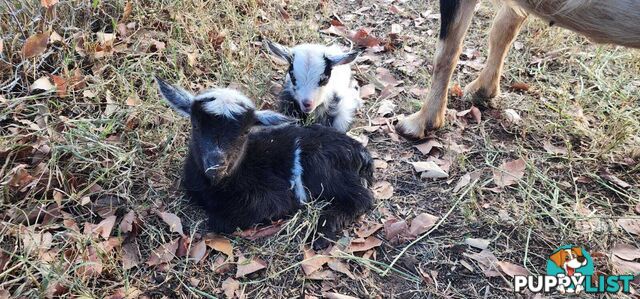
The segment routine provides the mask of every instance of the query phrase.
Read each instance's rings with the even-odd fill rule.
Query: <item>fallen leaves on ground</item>
[[[543,148],[547,151],[547,153],[558,155],[567,155],[568,151],[567,150],[564,146],[556,146],[552,144],[549,140],[545,140],[543,144]]]
[[[416,172],[421,173],[421,178],[445,178],[449,175],[433,161],[422,161],[420,162],[408,162],[412,164]]]
[[[153,250],[149,258],[146,263],[150,266],[154,266],[169,262],[173,260],[176,255],[177,250],[179,245],[180,238],[177,238],[172,241],[161,245],[157,248]]]
[[[26,40],[21,51],[23,58],[27,59],[43,54],[47,47],[49,39],[49,34],[47,31],[42,33],[38,33],[31,36]]]
[[[409,234],[414,237],[416,237],[424,233],[425,233],[435,225],[439,218],[439,217],[426,213],[421,213],[412,220],[409,229]]]
[[[439,217],[426,213],[421,213],[414,218],[408,223],[404,220],[394,218],[387,220],[384,224],[385,237],[388,239],[391,244],[399,244],[409,240],[412,240],[425,233],[435,225],[439,218]]]
[[[304,255],[304,259],[301,263],[301,267],[306,275],[310,275],[315,272],[321,269],[325,264],[329,262],[331,258],[328,256],[324,256],[316,254],[311,248],[305,247],[303,250]]]
[[[507,275],[512,278],[515,276],[527,276],[531,273],[523,267],[509,262],[504,261],[500,261],[496,263],[498,264],[497,265],[500,270]]]
[[[122,251],[122,262],[124,270],[128,270],[135,267],[139,265],[141,261],[141,259],[137,243],[131,242],[132,243],[127,243],[123,245],[121,249]]]
[[[206,257],[207,253],[207,245],[205,241],[206,240],[202,240],[196,244],[192,244],[189,252],[189,256],[195,263],[199,263]]]
[[[380,223],[374,222],[376,223],[367,222],[369,223],[364,223],[361,227],[356,230],[355,233],[358,237],[363,238],[364,238],[368,237],[372,235],[380,229],[384,227],[384,225]]]
[[[466,238],[465,240],[465,244],[482,250],[487,249],[490,243],[490,240],[486,239],[476,238]]]
[[[250,240],[255,240],[272,236],[276,234],[281,230],[283,225],[287,222],[283,220],[279,220],[269,225],[251,228],[240,232],[236,232],[233,234]]]
[[[322,294],[323,296],[323,298],[330,299],[359,299],[356,297],[350,296],[337,293],[329,292],[327,292]]]
[[[157,213],[165,223],[169,225],[170,229],[171,232],[175,232],[181,235],[181,236],[185,236],[182,225],[181,220],[178,216],[172,213],[166,212],[157,212]]]
[[[428,141],[413,146],[417,149],[424,155],[429,155],[433,148],[441,149],[443,147],[442,143],[435,139],[429,139]]]
[[[369,250],[373,248],[378,247],[382,244],[381,240],[373,236],[370,236],[366,238],[360,238],[352,240],[348,248],[347,249],[348,252],[360,252]]]
[[[504,162],[498,169],[494,169],[493,172],[494,183],[499,187],[504,187],[512,185],[516,183],[523,178],[526,164],[523,158]]]
[[[233,247],[230,241],[227,239],[223,237],[219,236],[208,236],[210,235],[206,236],[204,240],[207,246],[219,252],[223,253],[229,257],[233,256]]]
[[[621,219],[617,220],[617,225],[622,228],[627,232],[634,235],[640,236],[640,219]]]
[[[266,262],[258,258],[254,258],[248,259],[243,256],[240,256],[237,263],[237,270],[235,276],[237,278],[243,277],[247,275],[261,270],[266,268]]]
[[[365,99],[375,95],[375,85],[373,84],[369,84],[362,86],[360,89],[360,97],[363,99]]]
[[[463,255],[476,261],[483,272],[485,276],[489,277],[500,276],[500,274],[497,270],[497,266],[498,260],[492,252],[487,249],[485,249],[478,253],[468,253],[466,251]]]
[[[375,198],[381,200],[385,200],[390,198],[394,195],[393,194],[394,189],[390,182],[384,181],[380,181],[373,184],[372,190]]]
[[[464,174],[459,180],[454,187],[453,192],[456,193],[466,186],[470,183],[480,178],[483,173],[482,169],[468,173]]]
[[[631,245],[625,244],[620,244],[612,249],[611,261],[613,268],[614,273],[623,275],[626,274],[636,274],[640,272],[640,262],[635,261],[640,259],[640,248],[635,247]]]
[[[230,277],[228,278],[222,282],[222,289],[224,293],[227,298],[232,298],[235,296],[236,292],[238,292],[240,287],[240,283],[236,280]]]
[[[522,82],[516,82],[511,84],[510,88],[512,91],[525,92],[529,90],[530,88],[529,84]]]

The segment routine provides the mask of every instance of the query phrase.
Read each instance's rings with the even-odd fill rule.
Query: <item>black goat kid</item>
[[[253,102],[239,92],[231,89],[212,89],[196,95],[157,79],[160,92],[172,107],[181,114],[191,118],[192,129],[188,155],[185,162],[182,184],[191,200],[203,207],[209,217],[210,228],[215,232],[227,233],[294,214],[309,199],[329,202],[322,210],[317,231],[329,239],[334,239],[342,227],[371,208],[373,197],[367,186],[373,178],[372,159],[367,150],[358,142],[332,128],[315,125],[306,128],[288,124],[291,120],[285,116],[272,111],[256,111]],[[317,248],[327,247],[328,241],[320,237],[313,245]]]

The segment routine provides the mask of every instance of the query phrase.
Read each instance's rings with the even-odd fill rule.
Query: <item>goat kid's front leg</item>
[[[444,124],[447,101],[448,86],[454,69],[457,64],[463,40],[471,21],[477,0],[440,0],[441,24],[439,40],[436,51],[434,61],[434,67],[431,86],[428,95],[419,111],[402,120],[400,120],[396,126],[397,131],[402,135],[408,138],[415,139],[419,139],[425,137],[425,130],[433,130],[441,128]]]
[[[480,73],[478,77],[465,88],[465,96],[470,98],[478,105],[487,107],[494,105],[486,100],[496,97],[500,93],[499,84],[505,58],[522,25],[528,16],[525,11],[516,11],[507,4],[503,4],[495,18],[490,32],[489,41],[489,54],[486,65]]]

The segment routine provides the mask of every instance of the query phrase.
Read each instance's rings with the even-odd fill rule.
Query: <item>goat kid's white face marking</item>
[[[324,55],[324,50],[311,48],[305,49],[298,49],[294,48],[293,55],[293,61],[288,75],[293,87],[293,94],[300,108],[306,113],[312,112],[321,102],[321,97],[324,86],[321,86],[321,81],[325,81],[329,79],[326,73],[326,69],[331,67]]]
[[[213,89],[199,94],[195,97],[195,101],[204,100],[214,98],[215,100],[206,102],[203,106],[203,109],[208,113],[215,115],[223,116],[229,118],[234,118],[238,115],[245,113],[248,109],[255,109],[253,102],[241,93],[232,89]]]

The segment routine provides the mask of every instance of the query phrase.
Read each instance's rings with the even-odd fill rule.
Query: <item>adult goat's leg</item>
[[[526,12],[516,11],[507,4],[503,4],[495,18],[490,32],[489,41],[489,54],[486,65],[475,80],[465,88],[465,95],[470,97],[476,101],[480,106],[488,106],[486,100],[497,96],[500,92],[499,84],[505,58],[523,23],[527,16]]]
[[[477,0],[440,0],[441,23],[440,36],[435,55],[434,62],[434,67],[431,86],[430,90],[420,110],[408,117],[398,122],[396,129],[402,135],[409,138],[421,138],[425,136],[425,130],[432,130],[440,128],[444,125],[447,100],[447,94],[449,82],[454,69],[457,64],[463,39],[471,21]]]

